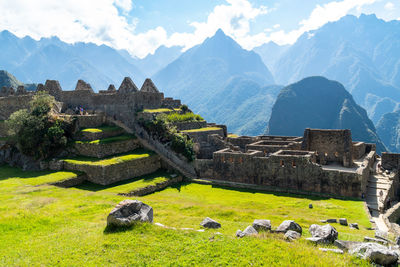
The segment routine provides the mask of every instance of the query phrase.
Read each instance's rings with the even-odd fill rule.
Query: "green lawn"
[[[199,132],[210,131],[214,131],[221,130],[221,128],[217,127],[204,127],[206,128],[201,128],[189,130],[181,131],[184,132]]]
[[[135,149],[137,150],[119,155],[113,156],[102,159],[95,158],[82,156],[77,157],[70,159],[64,159],[64,161],[70,163],[80,165],[103,166],[118,164],[123,162],[130,161],[142,158],[148,157],[154,154],[153,152],[143,149]]]
[[[146,113],[166,113],[174,111],[172,109],[164,108],[160,108],[158,109],[144,109],[143,112]]]
[[[75,141],[75,143],[81,144],[85,143],[96,144],[106,144],[123,141],[134,139],[136,139],[136,136],[131,134],[124,134],[122,135],[116,136],[107,138],[90,141]]]
[[[109,126],[105,125],[107,126],[103,126],[96,128],[86,128],[81,130],[81,132],[92,133],[97,133],[108,132],[121,130],[121,128],[117,126]]]
[[[274,228],[284,219],[295,219],[305,230],[304,236],[308,237],[308,226],[313,223],[318,223],[320,219],[346,217],[351,222],[358,222],[362,230],[355,230],[335,224],[341,239],[352,240],[362,240],[364,235],[373,235],[373,231],[364,229],[370,226],[362,202],[313,198],[292,195],[265,193],[216,187],[197,184],[184,184],[143,197],[134,197],[154,207],[154,221],[173,227],[190,227],[200,229],[199,224],[204,217],[208,216],[222,223],[222,229],[200,232],[165,229],[149,224],[138,225],[130,229],[114,232],[106,231],[106,217],[115,205],[126,197],[116,195],[112,187],[100,189],[83,185],[79,187],[66,189],[48,185],[32,186],[30,181],[51,173],[26,173],[22,175],[18,169],[0,167],[0,266],[147,266],[290,266],[365,266],[369,263],[350,256],[322,252],[315,246],[303,239],[289,244],[282,240],[282,236],[277,234],[262,234],[257,237],[239,239],[235,238],[235,230],[244,228],[257,218],[271,219]],[[314,204],[314,209],[307,208],[309,203]],[[220,231],[223,235],[215,235],[216,231]]]

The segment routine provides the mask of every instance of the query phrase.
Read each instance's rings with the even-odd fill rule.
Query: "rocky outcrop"
[[[286,220],[280,224],[276,230],[276,232],[281,232],[285,233],[290,230],[295,231],[301,234],[302,233],[302,229],[301,226],[294,221],[292,220]]]
[[[267,231],[271,230],[271,222],[270,220],[260,219],[256,219],[255,221],[254,219],[253,225],[252,223],[253,228],[259,232],[260,231]]]
[[[200,227],[201,226],[205,228],[209,228],[216,229],[221,227],[221,224],[214,220],[208,217],[207,217],[200,223]]]
[[[107,218],[107,226],[122,227],[127,227],[131,226],[137,222],[148,222],[153,223],[153,209],[148,205],[140,201],[136,200],[124,200],[117,205],[110,213]]]
[[[314,224],[310,226],[309,231],[312,236],[311,238],[307,238],[307,240],[317,243],[333,243],[338,237],[338,233],[335,228],[328,224],[323,226],[317,225],[318,224]]]

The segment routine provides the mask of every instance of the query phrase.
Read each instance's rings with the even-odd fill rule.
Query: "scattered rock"
[[[166,226],[160,223],[154,223],[154,225],[165,228]]]
[[[221,226],[221,224],[214,220],[208,217],[207,217],[199,224],[202,226],[206,228],[214,228],[212,229],[220,228]]]
[[[124,200],[117,205],[110,213],[107,218],[107,226],[125,226],[125,227],[133,225],[136,221],[143,222],[153,222],[153,209],[148,205],[140,201],[136,200]]]
[[[252,225],[255,230],[259,232],[260,231],[266,231],[271,230],[271,224],[270,220],[265,220],[255,219]]]
[[[309,209],[313,209],[313,205],[311,204],[309,204]]]
[[[348,225],[347,219],[345,218],[340,218],[339,221],[340,224],[346,226]]]
[[[205,230],[203,229],[200,229],[195,231],[199,232],[205,232]]]
[[[347,251],[352,249],[356,247],[361,244],[362,244],[362,242],[350,241],[339,240],[335,240],[334,243],[335,246],[342,250],[346,250]]]
[[[290,230],[296,231],[297,232],[301,234],[302,233],[302,229],[301,226],[294,221],[292,220],[285,220],[280,224],[276,230],[276,232],[281,232],[285,233]]]
[[[362,243],[350,251],[350,254],[352,254],[364,259],[367,259],[371,261],[376,264],[383,265],[388,265],[396,263],[398,259],[398,254],[394,251],[390,250],[384,246],[376,243]]]
[[[284,236],[286,240],[291,241],[293,241],[300,238],[301,236],[301,234],[295,231],[290,230],[286,232]]]
[[[312,238],[307,238],[307,240],[317,243],[332,243],[337,239],[338,235],[338,233],[335,228],[328,224],[323,226],[317,225],[318,224],[314,224],[310,226],[309,230],[310,234],[311,232]]]
[[[258,234],[257,230],[252,226],[248,226],[244,231],[238,230],[237,229],[236,236],[241,238],[245,236],[249,236]]]
[[[379,243],[385,245],[386,245],[389,243],[385,240],[377,238],[365,237],[364,236],[364,241],[371,242]]]
[[[337,223],[337,219],[327,219],[326,222],[329,223]]]
[[[340,254],[343,254],[344,253],[343,250],[339,249],[333,249],[323,248],[319,248],[320,251],[327,252],[332,252]]]
[[[358,223],[350,223],[349,226],[351,229],[359,229]]]
[[[327,220],[320,220],[321,223],[327,223]]]

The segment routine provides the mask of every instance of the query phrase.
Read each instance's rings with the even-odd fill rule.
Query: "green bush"
[[[47,158],[60,149],[65,147],[67,144],[67,139],[72,129],[72,123],[58,117],[51,111],[55,103],[55,98],[44,92],[40,92],[34,96],[30,104],[30,109],[29,111],[25,109],[14,112],[6,122],[9,132],[16,141],[18,148],[22,153],[33,157],[37,159],[43,159]]]

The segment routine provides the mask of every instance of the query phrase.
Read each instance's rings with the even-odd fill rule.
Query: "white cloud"
[[[291,44],[295,42],[302,34],[308,31],[315,30],[319,28],[325,24],[329,22],[333,22],[338,20],[353,10],[360,10],[363,6],[372,4],[380,0],[345,0],[341,1],[333,1],[323,5],[317,5],[311,13],[307,19],[300,21],[298,29],[288,32],[281,31],[273,32],[268,38],[279,44]]]
[[[105,44],[118,49],[126,49],[132,54],[142,57],[158,48],[159,44],[165,42],[167,38],[167,33],[162,27],[158,27],[145,33],[139,34],[134,33],[137,20],[133,19],[129,22],[124,15],[119,14],[117,7],[126,12],[132,9],[132,0],[98,0],[94,1],[86,0],[65,0],[61,1],[47,0],[37,0],[33,1],[19,0],[0,0],[0,30],[8,30],[20,37],[28,35],[36,39],[43,37],[57,36],[62,40],[69,43],[80,42],[93,42],[97,44]]]
[[[281,25],[280,24],[276,24],[272,27],[275,29],[280,28]]]
[[[395,9],[395,7],[393,3],[391,2],[387,2],[389,3],[386,3],[384,7],[386,10],[391,11]]]
[[[179,45],[184,47],[187,49],[203,42],[206,38],[214,35],[216,31],[220,28],[228,35],[234,38],[243,45],[245,40],[252,42],[252,40],[248,35],[250,31],[250,22],[260,15],[266,14],[270,11],[265,6],[255,7],[247,0],[226,0],[228,4],[219,5],[215,7],[205,22],[193,22],[189,24],[195,28],[194,33],[174,33],[169,39],[166,46]],[[251,46],[253,45],[248,43],[247,45]]]

